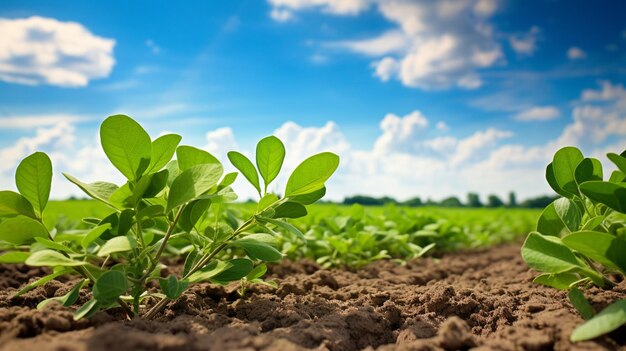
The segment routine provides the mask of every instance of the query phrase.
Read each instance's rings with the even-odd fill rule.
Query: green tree
[[[492,194],[488,196],[488,202],[487,206],[493,208],[502,207],[504,206],[504,202],[496,195]]]
[[[508,205],[510,207],[517,207],[517,200],[515,192],[511,191],[509,194],[509,198]]]
[[[470,207],[474,208],[483,207],[483,205],[480,200],[479,195],[475,193],[468,193],[467,198],[467,206]]]

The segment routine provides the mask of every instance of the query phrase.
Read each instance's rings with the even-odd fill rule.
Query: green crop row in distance
[[[570,301],[587,321],[576,329],[571,336],[571,341],[580,341],[594,338],[615,330],[626,323],[626,300],[617,301],[596,314],[596,313],[579,288],[594,285],[607,289],[615,286],[614,278],[623,280],[626,273],[626,151],[621,154],[609,153],[607,158],[617,166],[606,181],[601,162],[593,158],[585,158],[578,148],[566,147],[556,152],[552,162],[546,168],[546,178],[550,186],[562,197],[556,200],[544,209],[537,223],[536,231],[529,233],[522,249],[522,256],[529,266],[542,273],[535,278],[535,282],[563,290],[569,290]]]
[[[27,285],[15,294],[20,295],[61,275],[71,274],[83,277],[66,295],[43,301],[38,307],[43,307],[52,299],[68,307],[78,301],[79,291],[84,288],[91,289],[92,299],[82,305],[74,314],[77,319],[91,315],[100,310],[118,306],[124,309],[129,318],[139,313],[145,307],[144,318],[152,318],[171,300],[177,299],[190,284],[205,281],[222,284],[235,281],[261,283],[266,270],[265,262],[281,261],[283,255],[276,248],[276,231],[285,231],[302,238],[303,234],[284,219],[302,217],[307,214],[306,207],[324,196],[326,182],[338,167],[340,157],[331,153],[320,153],[305,160],[290,174],[282,198],[267,191],[269,184],[279,175],[286,152],[282,142],[273,136],[262,139],[257,145],[255,164],[242,154],[232,151],[228,156],[231,162],[258,191],[260,199],[254,211],[244,219],[222,214],[225,204],[238,198],[230,186],[236,180],[237,173],[224,174],[223,167],[212,154],[191,146],[179,145],[181,137],[174,134],[167,134],[153,140],[137,122],[123,114],[106,118],[100,129],[100,140],[105,153],[113,166],[127,178],[127,182],[119,186],[108,182],[85,183],[67,174],[66,178],[89,196],[112,209],[112,213],[103,217],[89,217],[82,219],[89,227],[85,230],[64,230],[51,226],[44,216],[51,189],[52,163],[45,153],[37,152],[25,158],[17,168],[15,180],[18,192],[0,190],[0,262],[50,267],[53,273]],[[185,255],[184,269],[180,275],[161,276],[164,254]],[[151,292],[147,286],[153,280],[161,287],[158,293]]]

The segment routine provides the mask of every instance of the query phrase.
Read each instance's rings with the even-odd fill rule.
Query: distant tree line
[[[391,197],[375,197],[360,195],[353,196],[345,198],[342,203],[346,205],[359,204],[367,206],[372,206],[390,204],[394,204],[412,207],[428,206],[451,207],[488,208],[498,208],[502,207],[513,208],[544,208],[558,197],[554,196],[541,196],[527,199],[518,203],[515,192],[510,192],[506,202],[496,195],[492,194],[487,196],[486,202],[482,202],[478,194],[469,192],[466,201],[462,202],[458,197],[454,196],[448,197],[439,201],[435,201],[427,198],[424,202],[420,197],[415,197],[405,201],[399,201]]]

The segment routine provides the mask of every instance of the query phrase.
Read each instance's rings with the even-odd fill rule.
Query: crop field
[[[187,349],[200,342],[235,350],[251,343],[267,349],[326,347],[333,350],[398,347],[455,350],[482,346],[495,349],[499,343],[533,345],[531,349],[565,348],[583,341],[595,347],[601,343],[615,348],[623,341],[616,333],[626,321],[623,275],[626,271],[626,189],[626,153],[606,155],[617,167],[606,181],[600,160],[585,157],[575,146],[560,149],[546,169],[546,181],[559,196],[544,209],[408,207],[392,203],[384,206],[342,205],[318,202],[327,192],[326,184],[340,164],[339,156],[325,151],[303,160],[290,174],[283,193],[267,191],[282,169],[286,151],[282,141],[273,135],[258,141],[254,159],[232,150],[227,157],[238,172],[225,173],[222,163],[206,150],[180,144],[181,136],[169,133],[152,140],[142,126],[126,115],[108,117],[99,128],[102,147],[112,165],[128,179],[122,186],[107,182],[85,183],[64,172],[65,178],[83,191],[90,200],[49,201],[53,166],[47,153],[36,152],[23,159],[15,171],[16,191],[0,191],[0,263],[2,268],[0,324],[7,349],[51,347],[62,349],[96,349],[125,348],[130,339],[137,338],[138,350],[175,346]],[[260,200],[237,203],[232,184],[241,175],[258,194]],[[537,320],[545,326],[536,330]]]

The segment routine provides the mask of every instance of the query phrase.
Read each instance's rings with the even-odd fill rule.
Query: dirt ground
[[[567,300],[564,293],[532,284],[533,272],[528,270],[519,255],[519,245],[506,245],[483,251],[450,254],[439,260],[423,259],[401,266],[392,262],[378,262],[357,271],[322,269],[311,262],[283,263],[273,267],[271,275],[280,284],[277,290],[262,286],[252,286],[245,298],[238,297],[235,286],[225,287],[203,284],[191,288],[179,302],[172,303],[156,321],[121,321],[119,311],[100,312],[89,320],[73,321],[71,310],[53,304],[40,312],[33,307],[44,298],[61,295],[69,290],[65,282],[53,281],[14,300],[9,299],[13,292],[26,282],[42,274],[43,270],[20,266],[0,266],[0,350],[86,350],[169,350],[366,350],[626,350],[626,329],[622,328],[609,336],[588,342],[570,344],[568,335],[582,320]],[[590,290],[585,292],[598,310],[616,299],[626,297],[626,282],[610,291]],[[87,295],[83,292],[80,299],[85,302]]]

